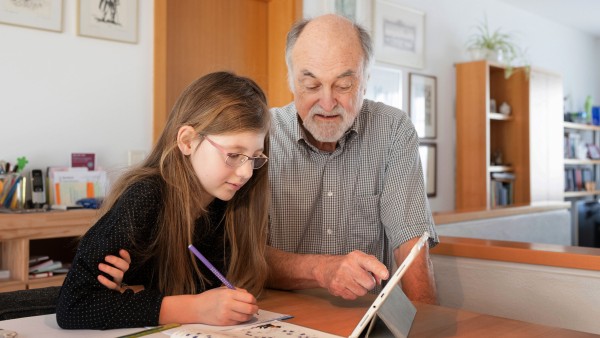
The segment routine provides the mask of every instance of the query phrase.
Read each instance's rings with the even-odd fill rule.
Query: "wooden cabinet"
[[[41,213],[21,214],[0,214],[0,268],[10,270],[11,276],[9,280],[0,280],[0,292],[35,288],[58,285],[62,285],[65,275],[29,280],[28,275],[28,265],[32,241],[55,238],[68,238],[67,240],[72,242],[85,233],[95,221],[97,216],[97,210],[72,210],[70,211],[54,211]],[[53,252],[48,252],[49,257],[55,254],[63,255],[64,246],[51,248]]]
[[[224,0],[214,1],[180,0],[175,1],[155,0],[154,39],[154,138],[155,142],[163,129],[172,106],[185,87],[198,77],[214,71],[228,70],[254,79],[266,93],[270,106],[280,106],[288,104],[293,98],[287,83],[287,69],[284,56],[287,31],[295,21],[302,18],[302,0]]]
[[[557,143],[562,150],[560,143],[562,130],[562,81],[559,75],[535,69],[516,68],[508,78],[505,66],[485,61],[456,64],[456,209],[486,209],[495,207],[498,203],[491,176],[501,176],[494,173],[507,173],[515,179],[510,179],[509,204],[528,204],[535,201],[562,200],[562,156],[556,156]],[[502,114],[490,110],[492,99],[498,111],[504,101],[510,106],[510,114]]]

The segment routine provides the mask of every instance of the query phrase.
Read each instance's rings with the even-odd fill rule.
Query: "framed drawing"
[[[0,0],[0,22],[10,24],[21,26],[61,32],[62,30],[62,0],[32,0],[28,1],[8,0]]]
[[[378,61],[415,68],[424,68],[424,40],[425,14],[423,12],[400,6],[384,0],[376,0],[374,13],[374,45],[375,59]]]
[[[374,101],[378,101],[397,108],[402,109],[402,96],[403,92],[402,77],[402,71],[395,69],[376,66],[372,66],[371,69],[370,76],[367,82],[367,89],[364,97]]]
[[[432,197],[436,196],[436,144],[430,143],[423,143],[419,145],[419,153],[423,171],[423,175],[425,184],[426,192],[428,197]]]
[[[115,0],[79,0],[78,13],[78,34],[84,36],[112,40],[131,43],[137,43],[138,25],[138,0],[127,0],[123,1]]]
[[[409,73],[409,112],[412,121],[420,138],[425,138],[429,139],[436,138],[436,130],[437,120],[436,111],[437,107],[436,96],[436,77],[412,73]]]

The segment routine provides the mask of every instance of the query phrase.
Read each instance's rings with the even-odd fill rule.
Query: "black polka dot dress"
[[[60,327],[67,329],[105,329],[149,326],[158,325],[161,304],[164,296],[157,288],[157,273],[154,258],[143,262],[136,254],[135,247],[145,248],[154,240],[162,202],[162,181],[157,179],[138,182],[129,187],[116,203],[82,238],[71,268],[61,289],[57,307],[56,318]],[[219,271],[226,275],[225,263],[229,254],[229,249],[224,240],[224,227],[222,221],[226,203],[216,199],[209,207],[209,218],[199,218],[196,222],[194,244]],[[117,255],[121,248],[128,250],[132,257],[131,267],[124,277],[124,283],[131,285],[144,285],[144,290],[136,293],[128,289],[123,293],[105,288],[96,278],[101,273],[97,266],[108,255]],[[196,263],[208,281],[206,289],[218,287],[222,284],[214,275],[199,262]],[[201,281],[196,279],[197,290],[203,290]]]

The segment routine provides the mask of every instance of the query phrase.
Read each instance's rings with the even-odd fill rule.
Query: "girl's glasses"
[[[226,156],[225,162],[228,166],[236,168],[241,166],[249,160],[252,160],[252,165],[253,169],[259,169],[267,163],[268,159],[265,155],[261,155],[256,157],[252,157],[239,153],[230,153],[226,152],[223,148],[211,140],[207,136],[203,136],[207,141]]]

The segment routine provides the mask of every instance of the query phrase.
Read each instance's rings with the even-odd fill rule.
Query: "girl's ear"
[[[179,130],[177,136],[177,144],[179,148],[183,155],[187,156],[192,154],[192,142],[195,138],[197,134],[194,129],[190,126],[182,126]]]

